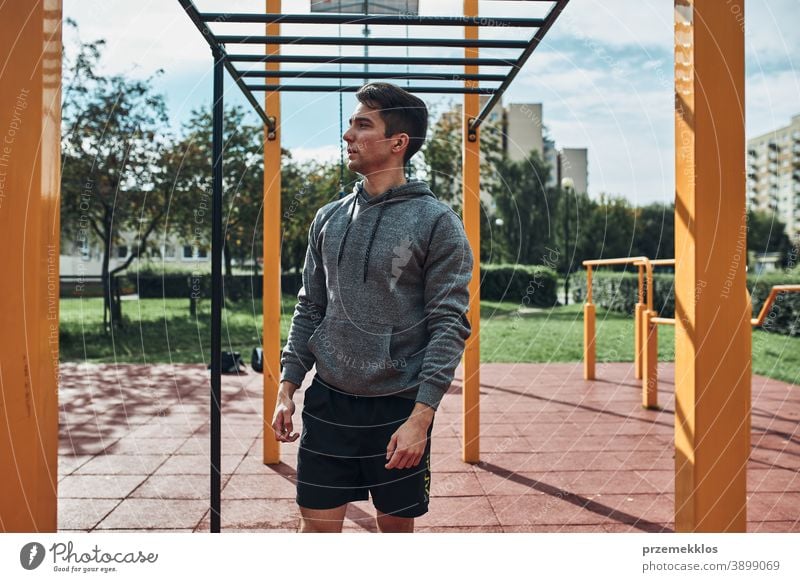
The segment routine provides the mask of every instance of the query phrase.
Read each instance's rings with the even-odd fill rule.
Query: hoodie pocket
[[[361,392],[361,390],[399,375],[402,371],[400,362],[391,360],[390,345],[393,330],[392,325],[369,322],[355,322],[349,319],[326,315],[320,324],[309,339],[308,348],[315,355],[317,369],[323,379],[345,391]]]

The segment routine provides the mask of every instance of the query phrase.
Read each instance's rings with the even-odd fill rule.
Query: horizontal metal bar
[[[569,0],[558,0],[551,8],[545,19],[545,24],[537,30],[533,37],[527,45],[497,93],[484,105],[477,118],[470,123],[470,128],[474,130],[478,127],[489,114],[502,97],[503,94],[513,81],[516,76],[530,57],[550,28],[566,6]]]
[[[293,24],[321,24],[386,25],[431,26],[475,26],[489,28],[505,27],[526,28],[538,28],[544,24],[544,18],[518,18],[482,16],[476,17],[450,16],[421,16],[408,14],[390,15],[339,14],[331,13],[285,14],[265,13],[261,14],[245,13],[201,13],[202,21],[213,23],[270,23]]]
[[[292,45],[317,45],[352,46],[433,47],[462,47],[521,49],[529,48],[529,41],[491,39],[472,39],[454,38],[450,39],[434,38],[412,38],[398,37],[394,38],[380,37],[373,38],[355,37],[284,36],[238,35],[216,35],[216,41],[222,44]]]
[[[425,57],[383,57],[345,56],[339,57],[308,55],[282,55],[232,54],[227,56],[227,60],[234,62],[257,62],[261,63],[274,62],[300,63],[339,64],[365,64],[398,65],[464,66],[469,65],[503,67],[513,66],[517,59],[485,58],[447,58]]]
[[[381,78],[427,80],[463,81],[478,81],[501,82],[505,79],[505,75],[489,74],[472,74],[454,73],[450,74],[440,73],[413,73],[378,71],[368,70],[368,77],[376,79]],[[276,77],[299,78],[355,79],[365,78],[364,71],[337,72],[333,71],[270,71],[259,70],[241,72],[240,77],[245,78],[271,78]]]
[[[246,85],[249,91],[268,92],[274,91],[281,92],[300,92],[304,91],[313,92],[357,92],[362,86],[344,86],[340,87],[335,85]],[[458,94],[493,94],[498,88],[432,87],[403,87],[403,89],[411,93]],[[369,78],[372,73],[366,73]]]
[[[235,76],[237,72],[234,66],[227,58],[224,48],[220,46],[214,35],[202,20],[196,7],[191,0],[178,0],[187,15],[206,39],[210,47],[215,60],[222,59],[224,66],[242,91],[245,97],[265,124],[271,131],[275,131],[275,125],[260,104],[251,93],[247,90],[243,81]]]
[[[647,257],[643,256],[636,256],[634,257],[615,258],[603,259],[594,259],[584,260],[582,263],[583,266],[602,266],[626,264],[636,264],[641,263],[645,264],[651,260]]]

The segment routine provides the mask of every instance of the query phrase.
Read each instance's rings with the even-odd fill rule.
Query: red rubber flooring
[[[597,381],[583,381],[581,364],[484,364],[481,369],[481,464],[471,465],[461,462],[461,367],[435,418],[430,512],[416,521],[417,531],[533,532],[618,532],[673,531],[673,365],[661,365],[659,395],[662,411],[647,411],[640,406],[640,383],[633,378],[632,364],[598,364]],[[58,526],[60,531],[208,531],[209,468],[208,371],[201,365],[105,365],[63,364],[61,388]],[[283,446],[281,465],[265,466],[261,461],[263,431],[261,375],[252,373],[223,377],[223,456],[222,531],[290,532],[296,529],[299,514],[294,499],[296,444]],[[800,387],[757,376],[753,378],[752,451],[748,475],[748,530],[763,532],[800,531]],[[376,531],[370,502],[351,503],[344,526],[346,531]],[[299,430],[299,410],[294,419]],[[302,403],[302,391],[294,399]]]

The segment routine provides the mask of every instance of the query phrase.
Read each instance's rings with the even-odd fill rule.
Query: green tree
[[[308,241],[308,232],[317,210],[326,204],[339,198],[339,193],[349,194],[359,177],[345,167],[342,186],[340,188],[340,167],[338,162],[322,162],[313,160],[301,163],[293,159],[290,153],[284,152],[282,167],[282,210],[281,263],[283,271],[299,271],[303,268]]]
[[[560,228],[557,218],[554,195],[546,185],[550,179],[550,170],[535,150],[526,160],[513,161],[505,157],[496,163],[496,176],[500,179],[489,186],[489,192],[495,201],[497,215],[502,221],[502,226],[498,229],[499,253],[503,262],[527,264],[545,264],[551,255],[556,239],[556,229]]]
[[[462,213],[462,117],[461,106],[450,101],[441,111],[431,111],[432,122],[429,136],[423,148],[422,174],[437,197],[451,206],[456,212]],[[481,191],[489,191],[496,181],[497,165],[502,157],[502,128],[500,120],[486,120],[479,128],[480,150]],[[502,262],[502,256],[498,249],[501,242],[497,237],[500,228],[496,223],[497,216],[492,209],[482,204],[481,215],[481,239],[480,258],[481,262]]]
[[[626,199],[620,196],[609,196],[601,193],[599,202],[587,216],[584,232],[583,259],[626,257],[635,252],[634,243],[634,210]]]
[[[243,264],[257,249],[257,257],[261,254],[262,239],[260,225],[263,195],[263,130],[260,125],[248,123],[246,111],[240,106],[223,108],[223,230],[224,236],[223,257],[226,277],[232,275],[233,260]],[[170,171],[166,173],[176,191],[181,191],[190,202],[193,227],[187,232],[185,228],[176,229],[184,236],[189,235],[191,243],[209,246],[211,237],[212,147],[212,116],[208,107],[191,111],[190,119],[183,125],[181,138],[170,151]]]
[[[669,259],[674,258],[674,204],[654,203],[634,209],[634,215],[635,221],[634,250],[633,254],[646,256],[652,259]]]
[[[777,213],[763,210],[750,210],[747,217],[748,223],[747,249],[755,253],[771,253],[776,252],[781,254],[780,265],[786,267],[788,255],[792,248],[791,241],[786,233],[785,224],[777,218]]]
[[[167,114],[163,96],[152,90],[152,77],[139,80],[120,75],[102,76],[97,71],[102,52],[103,41],[79,42],[74,55],[70,47],[65,47],[64,90],[62,114],[62,171],[61,214],[64,235],[87,245],[97,239],[102,247],[101,273],[104,294],[104,329],[109,330],[111,324],[122,325],[120,304],[111,283],[116,275],[125,270],[146,248],[147,242],[165,216],[170,203],[169,192],[156,186],[161,153],[167,142]],[[110,259],[122,232],[136,232],[136,240],[125,262],[110,271]]]

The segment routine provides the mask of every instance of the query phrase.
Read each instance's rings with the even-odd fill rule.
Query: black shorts
[[[364,397],[348,394],[324,383],[316,374],[311,384],[306,390],[302,415],[303,424],[298,454],[297,473],[297,503],[302,507],[313,509],[331,509],[352,501],[367,500],[371,494],[374,506],[383,513],[401,517],[418,517],[427,512],[430,490],[430,441],[432,424],[428,431],[425,451],[419,464],[409,469],[386,469],[386,449],[392,435],[410,415],[415,405],[413,400],[397,396]]]

